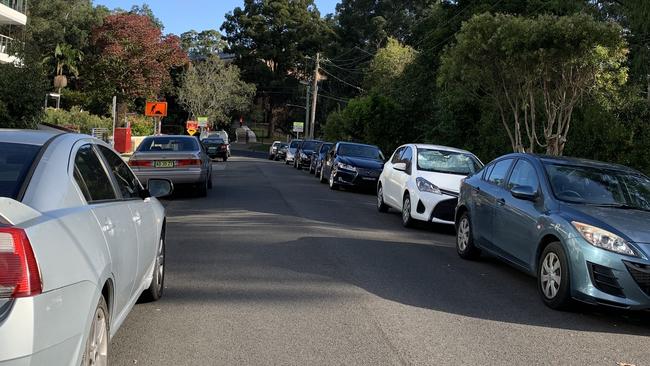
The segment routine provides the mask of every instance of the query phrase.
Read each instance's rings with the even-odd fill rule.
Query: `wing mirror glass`
[[[518,185],[511,188],[510,192],[513,197],[524,200],[533,201],[537,198],[537,192],[533,187],[529,186]]]
[[[166,179],[149,179],[148,184],[148,189],[150,197],[162,198],[167,197],[171,195],[173,191],[173,185],[171,181]]]
[[[404,173],[407,169],[407,167],[405,163],[399,162],[401,163],[395,163],[393,166],[394,169],[400,171],[404,171]]]

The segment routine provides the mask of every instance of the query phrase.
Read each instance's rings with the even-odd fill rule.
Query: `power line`
[[[325,69],[321,67],[320,69],[328,75],[332,77],[340,82],[356,89],[363,92],[365,91],[364,89],[358,86],[352,84],[336,76]]]

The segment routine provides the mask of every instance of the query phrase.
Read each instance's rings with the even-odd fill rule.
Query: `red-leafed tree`
[[[104,82],[111,85],[121,104],[127,104],[139,98],[156,98],[171,82],[170,70],[188,63],[187,54],[182,50],[180,39],[174,35],[163,35],[160,28],[155,25],[148,16],[129,13],[116,13],[106,17],[102,25],[93,30],[92,40],[98,52],[97,69]]]

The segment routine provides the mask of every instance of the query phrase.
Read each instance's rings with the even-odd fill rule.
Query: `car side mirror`
[[[167,197],[171,195],[173,191],[173,185],[171,181],[166,179],[157,179],[151,178],[153,179],[149,179],[147,188],[150,196],[152,197],[161,198]]]
[[[519,199],[523,200],[534,201],[537,197],[537,191],[530,186],[517,185],[517,186],[512,187],[510,191],[512,196]]]
[[[400,163],[395,163],[393,166],[394,169],[400,171],[406,172],[407,171],[407,167],[406,163],[398,162]]]

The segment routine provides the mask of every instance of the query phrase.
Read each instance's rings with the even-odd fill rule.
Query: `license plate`
[[[209,147],[208,150],[208,152],[215,152],[217,151],[217,147]]]
[[[155,161],[154,163],[154,167],[159,168],[173,168],[175,164],[174,165],[174,161]]]
[[[371,177],[362,177],[363,180],[373,181],[377,180],[377,178]]]

